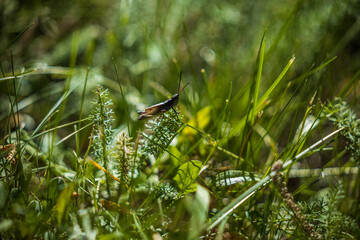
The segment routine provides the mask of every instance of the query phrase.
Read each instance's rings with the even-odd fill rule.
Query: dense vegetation
[[[358,97],[360,68],[359,49],[359,1],[204,1],[154,1],[107,0],[103,1],[33,1],[5,0],[0,3],[1,20],[0,57],[1,68],[0,87],[0,239],[11,239],[360,239],[360,177],[358,169],[360,162],[360,126]],[[138,120],[138,112],[170,98],[188,82],[176,107],[144,120]]]

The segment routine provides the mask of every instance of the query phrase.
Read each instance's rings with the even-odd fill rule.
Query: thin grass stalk
[[[270,174],[254,185],[234,200],[211,219],[209,225],[206,229],[209,231],[219,224],[222,220],[230,214],[244,202],[257,192],[261,187],[265,187],[269,183],[271,182],[273,177],[282,169],[284,169],[291,165],[295,161],[300,159],[308,153],[313,150],[320,145],[324,143],[332,137],[344,129],[345,128],[341,128],[336,130],[312,145],[302,152],[297,155],[292,159],[284,163],[281,168],[271,172]]]
[[[88,80],[88,76],[90,69],[91,68],[87,68],[85,79],[84,85],[81,98],[81,102],[79,116],[79,122],[77,128],[77,129],[81,129],[81,123],[83,111],[83,106],[85,101],[86,89],[87,84]],[[80,153],[80,144],[77,140],[76,149],[77,155],[81,154]],[[78,134],[78,139],[80,139],[79,135]]]
[[[120,91],[122,98],[123,103],[125,107],[125,115],[128,131],[128,135],[131,136],[130,125],[130,118],[128,112],[129,112],[128,108],[129,108],[127,103],[125,99],[125,96],[123,92],[122,86],[121,86],[119,74],[116,65],[114,58],[112,58],[113,63],[116,75],[116,76],[120,90]]]

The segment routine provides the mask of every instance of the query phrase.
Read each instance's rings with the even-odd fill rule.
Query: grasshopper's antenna
[[[177,94],[179,95],[190,82],[186,83],[184,87],[180,90],[181,85],[182,73],[182,69],[180,72],[180,76],[178,90]]]
[[[186,84],[181,90],[179,94],[184,90],[184,88],[191,82],[187,82]]]
[[[182,73],[182,69],[180,72],[180,76],[178,88],[177,94],[180,94],[181,81]]]

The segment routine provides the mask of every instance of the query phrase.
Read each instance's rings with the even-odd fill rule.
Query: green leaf
[[[73,192],[75,185],[75,183],[73,182],[63,190],[59,196],[57,200],[57,205],[56,203],[57,208],[56,208],[58,213],[57,214],[58,223],[60,224],[62,219],[62,217],[65,211],[71,196],[72,191]]]
[[[176,175],[174,179],[177,183],[180,189],[184,194],[192,192],[195,192],[197,188],[197,184],[195,183],[194,182],[198,175],[201,169],[202,165],[201,161],[196,160],[192,160],[190,161],[185,163],[180,166]]]

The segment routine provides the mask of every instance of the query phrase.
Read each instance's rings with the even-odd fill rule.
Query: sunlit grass
[[[242,239],[310,239],[358,238],[360,234],[358,223],[358,193],[359,133],[357,84],[359,80],[358,59],[351,49],[356,49],[357,20],[353,9],[357,2],[286,2],[268,1],[263,3],[236,1],[225,2],[191,1],[104,1],[49,3],[12,1],[2,5],[6,21],[2,19],[0,98],[0,237],[6,239]],[[181,94],[176,108],[140,122],[138,112],[169,99],[177,90],[181,70],[183,74],[183,84],[190,82]],[[345,230],[340,223],[347,223]]]

